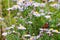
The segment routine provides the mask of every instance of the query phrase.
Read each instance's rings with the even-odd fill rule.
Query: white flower
[[[50,34],[52,33],[49,31],[45,33]]]
[[[46,15],[45,18],[47,18],[47,19],[52,17],[50,15]]]
[[[48,15],[53,14],[52,12],[48,12]]]
[[[12,9],[10,10],[14,10],[18,8],[18,5],[13,5]]]
[[[60,3],[60,0],[58,0],[58,3]]]
[[[56,32],[59,34],[60,34],[60,32]]]
[[[15,19],[19,17],[15,16],[14,19],[15,17]]]
[[[32,24],[32,22],[30,21],[27,22],[30,24]]]
[[[41,31],[43,31],[43,28],[40,28]]]
[[[20,14],[21,13],[17,13],[18,17]]]
[[[41,13],[41,16],[44,16],[45,14],[46,13]]]
[[[22,3],[18,1],[17,4],[17,5],[22,6],[23,6],[23,3]]]
[[[37,12],[35,12],[34,10],[32,14],[37,17],[38,17],[42,16]]]
[[[47,2],[54,2],[56,0],[50,0]]]
[[[11,29],[8,27],[4,29],[9,30]]]
[[[58,30],[52,30],[52,32],[58,33]]]
[[[12,9],[13,8],[9,8],[7,9],[8,11]]]
[[[51,4],[50,6],[58,9],[60,6],[60,4],[58,4],[54,3],[56,4]]]
[[[10,10],[14,10],[18,8],[18,5],[13,5],[13,7],[6,9],[9,11]]]
[[[41,4],[36,2],[32,4],[35,8],[36,7],[41,6],[39,5]]]
[[[21,30],[26,30],[26,28],[20,24],[20,27],[16,27]]]
[[[23,36],[25,37],[31,37],[31,35],[30,34],[26,34],[26,35]]]
[[[23,6],[18,6],[19,11],[24,11],[23,8]]]
[[[27,2],[23,4],[25,5],[23,6],[27,7],[32,5],[32,2]]]
[[[40,7],[45,7],[46,5],[46,3],[42,3],[41,2]]]
[[[1,34],[4,36],[8,36],[6,35],[9,33],[5,32]]]
[[[15,25],[12,25],[12,27],[15,27]]]
[[[26,0],[18,0],[18,2],[22,2]]]
[[[15,26],[10,26],[12,27],[6,27],[5,29],[7,30],[14,29]]]
[[[42,12],[43,14],[44,10],[42,9],[41,8],[39,12]]]
[[[29,39],[32,40],[36,40],[38,38],[35,36],[33,36]]]
[[[59,22],[56,26],[59,26],[60,24]]]
[[[11,1],[17,2],[19,0],[13,0]]]
[[[0,18],[1,21],[5,19],[1,17]]]
[[[48,29],[46,29],[40,28],[41,31],[48,31]]]

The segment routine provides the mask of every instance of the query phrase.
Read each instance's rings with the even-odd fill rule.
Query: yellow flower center
[[[32,0],[29,1],[32,2]]]
[[[55,31],[58,32],[58,30]]]
[[[38,14],[38,12],[35,13]]]
[[[0,18],[1,18],[1,17],[0,16]]]

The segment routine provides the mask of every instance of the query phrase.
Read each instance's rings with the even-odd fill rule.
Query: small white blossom
[[[5,29],[7,30],[14,29],[15,26],[10,26],[12,27],[6,27]]]
[[[36,40],[38,38],[35,36],[33,36],[29,39],[32,40]]]
[[[56,26],[59,26],[60,24],[59,22]]]
[[[52,32],[58,33],[58,30],[52,30]]]
[[[5,19],[1,17],[0,18],[1,21]]]
[[[39,7],[40,5],[41,4],[36,2],[32,4],[34,7]]]
[[[42,3],[41,2],[40,7],[45,7],[46,5],[46,3]]]
[[[42,9],[41,8],[39,12],[42,12],[43,14],[44,10]]]
[[[17,2],[19,0],[13,0],[11,1]]]
[[[26,28],[20,24],[20,27],[16,27],[21,30],[26,30]]]
[[[50,0],[47,2],[54,2],[56,0]]]
[[[10,11],[8,10],[12,10],[12,8],[8,8],[7,10]]]
[[[8,36],[6,35],[9,33],[5,32],[1,34],[4,36]]]
[[[50,15],[46,15],[45,18],[47,18],[47,19],[52,17]]]
[[[15,27],[15,25],[12,25],[12,27]]]
[[[44,16],[45,14],[46,13],[41,13],[41,16]]]
[[[60,4],[58,4],[54,3],[56,4],[52,4],[49,6],[59,9],[60,5]]]
[[[27,22],[30,24],[32,24],[32,22],[30,21]]]
[[[26,34],[26,35],[23,36],[25,37],[31,37],[31,35],[30,34]]]
[[[42,16],[37,12],[33,11],[32,14],[37,17],[38,17]]]
[[[60,32],[56,32],[59,34],[60,34]]]

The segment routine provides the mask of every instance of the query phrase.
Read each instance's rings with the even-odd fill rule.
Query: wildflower
[[[42,36],[44,35],[41,33],[35,37],[37,38],[37,39],[41,37]]]
[[[17,3],[18,6],[23,6],[23,3],[19,1]]]
[[[39,7],[40,5],[41,4],[36,2],[31,4],[35,7]]]
[[[56,0],[50,0],[47,2],[54,2]]]
[[[44,31],[42,30],[44,29],[40,28],[41,31]]]
[[[44,10],[42,9],[41,8],[39,12],[42,12],[43,14]]]
[[[5,32],[1,34],[4,36],[8,36],[6,35],[9,33]]]
[[[41,31],[48,31],[48,29],[44,29],[40,28]]]
[[[46,15],[45,18],[47,18],[47,19],[52,17],[50,15]]]
[[[15,27],[15,25],[12,25],[12,27]]]
[[[58,30],[52,30],[52,32],[54,32],[58,33]]]
[[[32,0],[29,1],[32,2]]]
[[[36,40],[37,39],[36,36],[33,36],[29,39],[32,40]]]
[[[21,30],[26,30],[26,28],[20,24],[20,27],[16,27]]]
[[[18,17],[20,14],[21,13],[17,13]]]
[[[49,31],[47,32],[46,32],[49,36],[53,36],[53,34]]]
[[[13,5],[12,9],[10,10],[14,10],[18,8],[18,5]]]
[[[60,23],[59,23],[55,26],[60,26]]]
[[[52,33],[49,31],[45,33],[50,34]]]
[[[14,19],[15,17],[15,19],[19,17],[15,16]]]
[[[25,37],[31,37],[31,35],[30,34],[26,34],[26,35],[23,36]]]
[[[12,10],[12,8],[8,8],[7,10],[10,11],[8,10]]]
[[[52,4],[49,6],[59,9],[60,5],[55,3],[56,4]]]
[[[32,24],[32,22],[30,21],[27,22],[30,24]]]
[[[22,2],[26,0],[18,0],[18,2]]]
[[[33,5],[32,4],[32,2],[25,2],[24,5],[26,7]]]
[[[44,16],[45,14],[46,13],[41,13],[41,16]]]
[[[18,10],[20,11],[24,11],[24,10],[23,6],[18,6]]]
[[[60,32],[56,32],[59,34]]]
[[[37,12],[33,11],[33,15],[37,17],[38,17],[42,16]]]
[[[14,10],[18,8],[18,5],[14,5],[13,7],[6,9],[9,11],[10,10]]]
[[[15,25],[10,26],[12,27],[6,27],[5,29],[7,30],[14,29]]]
[[[13,0],[11,1],[17,2],[17,0]]]
[[[1,17],[0,18],[1,21],[5,19]]]
[[[48,15],[54,14],[52,12],[48,12]]]
[[[40,7],[45,7],[46,5],[46,3],[42,3],[41,2]]]

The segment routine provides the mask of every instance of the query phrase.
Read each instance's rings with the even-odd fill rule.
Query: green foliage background
[[[18,10],[10,11],[11,12],[10,15],[10,17],[8,11],[6,10],[8,7],[8,0],[2,0],[2,4],[1,2],[2,6],[2,13],[3,11],[2,16],[5,18],[4,22],[6,25],[7,26],[11,26],[13,24],[17,25],[16,26],[20,24],[20,23],[24,25],[24,26],[28,29],[23,32],[26,32],[27,30],[30,31],[31,36],[34,32],[35,35],[38,35],[39,31],[39,27],[40,29],[44,23],[50,20],[51,19],[46,19],[42,16],[43,17],[37,17],[33,16],[31,20],[30,17],[28,15],[29,11],[30,13],[33,8],[34,7],[28,7],[28,9],[27,9],[22,12],[20,12],[23,17],[25,18],[28,17],[24,22],[24,20],[19,18],[17,19],[18,21],[16,23],[16,19],[13,19],[15,18],[13,17],[17,15],[17,12],[19,12]],[[43,9],[46,11],[48,11],[48,9],[45,8],[49,7],[49,10],[54,13],[52,16],[51,14],[52,18],[51,17],[52,21],[50,23],[50,28],[52,28],[56,29],[60,31],[60,27],[59,29],[56,25],[58,23],[60,23],[60,19],[59,21],[60,17],[60,10],[58,10],[54,8],[49,6],[50,3],[48,3],[46,7]],[[45,34],[44,36],[38,39],[39,40],[60,40],[60,34],[55,34],[54,36],[50,37],[49,36]],[[8,35],[7,38],[9,40],[21,40],[23,39],[19,38],[17,34],[16,35],[12,34],[10,35]],[[25,24],[25,21],[32,21],[34,23],[30,25],[29,24]],[[12,7],[15,3],[16,5],[16,2],[12,2],[12,0],[10,0],[10,7]],[[37,7],[36,10],[37,11],[39,12],[40,8],[41,7]],[[40,2],[41,2],[41,0],[35,0],[33,1]],[[18,17],[19,17],[20,16],[18,16]],[[5,27],[5,26],[4,25],[4,27]],[[15,30],[16,30],[16,29],[15,28]]]

